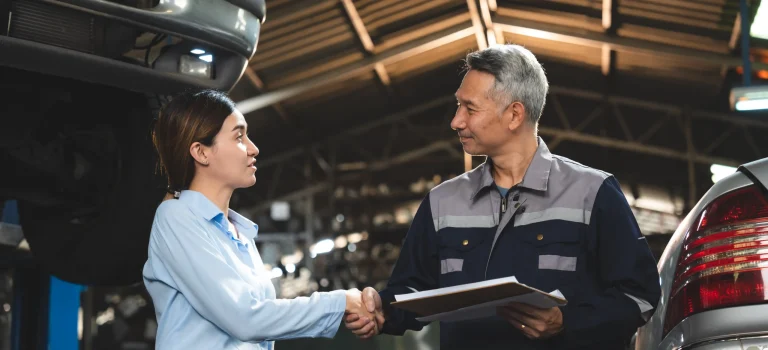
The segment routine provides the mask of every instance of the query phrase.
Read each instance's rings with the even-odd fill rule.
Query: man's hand
[[[345,324],[354,334],[361,338],[366,339],[378,333],[378,326],[375,321],[375,317],[371,311],[368,311],[368,307],[364,304],[362,294],[357,288],[346,291]],[[354,319],[354,322],[349,322],[350,317]]]
[[[373,315],[373,322],[367,323],[371,320],[354,313],[348,314],[345,317],[345,326],[349,329],[361,339],[366,339],[378,334],[382,328],[385,321],[385,317],[382,310],[382,303],[379,295],[377,291],[371,287],[367,287],[362,291],[361,300],[365,306],[367,311]],[[370,327],[371,323],[376,327]]]
[[[553,336],[562,331],[563,325],[562,312],[557,306],[549,309],[541,309],[526,304],[516,303],[511,303],[505,306],[497,308],[497,314],[505,319],[517,329],[521,330],[524,335],[531,339],[545,339]]]

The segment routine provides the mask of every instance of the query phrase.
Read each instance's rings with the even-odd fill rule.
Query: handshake
[[[354,334],[362,339],[367,339],[379,334],[385,321],[385,317],[382,310],[382,303],[379,295],[377,291],[371,287],[367,287],[362,292],[356,289],[351,289],[346,292],[346,304],[344,320],[345,326]]]

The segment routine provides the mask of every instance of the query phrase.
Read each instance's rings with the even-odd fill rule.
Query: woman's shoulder
[[[161,202],[156,210],[155,217],[155,222],[169,224],[182,222],[188,224],[193,224],[196,219],[188,204],[176,199],[169,199]]]

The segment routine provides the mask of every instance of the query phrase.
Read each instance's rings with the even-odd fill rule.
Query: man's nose
[[[465,121],[462,115],[460,110],[458,110],[455,115],[450,124],[450,125],[453,130],[463,129],[467,126],[466,125]]]

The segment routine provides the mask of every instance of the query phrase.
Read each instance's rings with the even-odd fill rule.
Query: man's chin
[[[482,152],[478,152],[478,150],[472,149],[474,148],[464,146],[463,149],[464,152],[472,156],[483,156]]]

